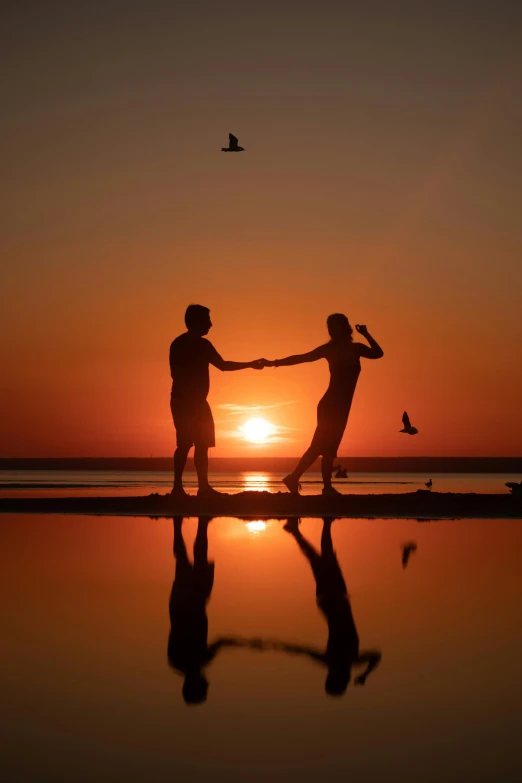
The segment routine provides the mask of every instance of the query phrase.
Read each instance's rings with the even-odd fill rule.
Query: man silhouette
[[[215,446],[215,434],[213,417],[207,398],[209,390],[209,365],[211,364],[222,371],[232,371],[250,368],[255,369],[263,369],[265,360],[246,362],[225,361],[216,350],[210,341],[204,338],[212,326],[209,309],[201,305],[192,304],[187,307],[185,315],[186,332],[175,338],[170,347],[170,370],[172,379],[171,408],[177,439],[177,447],[174,454],[174,482],[172,494],[176,496],[186,496],[183,486],[183,473],[190,448],[194,446],[194,461],[198,479],[198,496],[211,496],[220,494],[209,485],[208,478],[208,448]]]
[[[175,575],[169,601],[170,632],[168,642],[167,655],[169,665],[184,678],[182,692],[186,705],[206,702],[209,685],[204,672],[222,648],[242,646],[240,641],[230,638],[221,637],[208,644],[208,622],[206,606],[210,599],[214,580],[214,563],[208,561],[208,526],[212,517],[200,517],[195,538],[193,563],[190,563],[182,531],[183,517],[174,517],[173,523],[174,527],[173,552],[175,560]]]

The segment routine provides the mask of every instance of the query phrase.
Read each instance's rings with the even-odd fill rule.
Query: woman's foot
[[[333,487],[331,486],[329,487],[323,487],[322,494],[324,496],[340,496],[343,494],[339,492]]]
[[[300,486],[299,481],[293,474],[289,474],[281,480],[292,494],[299,494],[299,490]]]
[[[293,519],[288,519],[282,529],[291,534],[297,534],[299,531],[298,527],[300,522],[300,520],[296,518],[291,518]]]

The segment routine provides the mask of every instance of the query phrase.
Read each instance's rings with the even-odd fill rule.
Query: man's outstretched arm
[[[266,361],[267,360],[261,359],[249,362],[236,362],[224,360],[212,345],[212,350],[209,358],[209,362],[218,369],[222,371],[234,371],[246,369],[253,369],[260,370],[264,368]]]

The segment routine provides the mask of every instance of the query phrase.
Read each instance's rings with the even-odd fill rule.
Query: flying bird
[[[402,564],[403,568],[406,568],[410,557],[412,553],[414,553],[417,549],[417,544],[414,542],[410,542],[403,545],[402,548]]]
[[[235,152],[244,151],[244,148],[238,145],[238,138],[233,135],[234,134],[229,133],[229,146],[222,148],[222,151],[227,152]]]
[[[412,426],[407,412],[403,412],[402,420],[404,427],[400,432],[405,433],[410,435],[414,435],[418,433],[418,429]]]
[[[428,482],[425,483],[425,486],[429,489],[431,489],[433,484],[431,477]]]

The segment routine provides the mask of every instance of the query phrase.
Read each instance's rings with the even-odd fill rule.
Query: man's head
[[[192,304],[187,307],[185,314],[185,323],[189,331],[202,336],[208,333],[212,325],[210,317],[210,311],[208,308],[198,304]]]
[[[353,330],[347,318],[344,314],[336,313],[328,316],[327,321],[327,327],[331,338],[335,340],[338,339],[352,339]]]
[[[184,700],[187,705],[194,705],[203,703],[207,700],[208,682],[203,674],[199,671],[195,672],[187,672],[183,685],[182,692]]]

